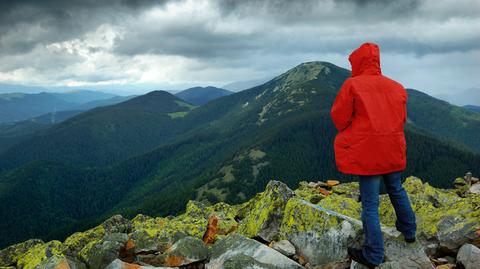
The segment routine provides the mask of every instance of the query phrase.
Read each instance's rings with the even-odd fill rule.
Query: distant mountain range
[[[111,104],[117,101],[119,102],[125,99],[116,100],[111,98],[123,98],[121,97],[116,97],[115,95],[94,91],[81,90],[62,93],[50,93],[44,92],[31,94],[25,93],[8,93],[0,94],[0,123],[5,122],[15,122],[24,120],[44,114],[54,112],[69,110],[87,110],[95,106],[90,105],[89,107],[83,108],[81,107],[91,102],[104,101],[105,105]]]
[[[336,131],[330,118],[330,108],[343,81],[350,76],[350,71],[326,62],[308,62],[295,67],[263,84],[249,89],[217,98],[199,106],[195,106],[167,92],[155,91],[114,105],[96,108],[80,114],[38,132],[0,154],[0,246],[30,238],[60,239],[72,232],[86,228],[115,213],[121,213],[128,217],[141,213],[153,215],[175,214],[183,210],[187,201],[192,198],[206,203],[221,201],[240,203],[252,197],[271,179],[279,179],[291,186],[296,186],[300,180],[339,179],[352,182],[357,177],[338,174],[335,164],[332,144]],[[416,90],[409,90],[408,121],[406,128],[408,163],[404,176],[417,175],[437,187],[449,187],[453,179],[469,170],[480,175],[480,162],[478,134],[480,130],[478,114],[461,107],[454,106]]]
[[[480,114],[480,106],[470,105],[467,105],[463,106],[463,107],[469,110],[475,112],[479,112]]]
[[[454,93],[446,94],[441,94],[435,96],[452,104],[460,106],[469,105],[473,105],[480,106],[480,89],[478,88],[473,88]]]
[[[206,87],[195,87],[184,90],[174,94],[178,97],[192,104],[197,105],[202,105],[220,97],[232,94],[233,92],[223,89],[210,86]]]
[[[31,93],[29,94],[35,93],[46,92],[47,90],[46,88],[38,86],[34,86],[18,85],[14,84],[0,83],[0,94],[7,93],[19,92],[24,93]]]
[[[191,110],[194,106],[164,91],[154,91],[111,106],[99,107],[77,115],[65,121],[55,125],[6,151],[1,155],[0,168],[12,168],[25,163],[36,160],[49,160],[78,165],[87,165],[96,166],[114,163],[145,152],[156,146],[171,135],[172,128],[170,126],[176,117],[182,117]]]

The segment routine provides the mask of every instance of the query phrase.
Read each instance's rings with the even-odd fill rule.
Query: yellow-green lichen
[[[104,236],[106,232],[102,224],[93,228],[83,232],[79,232],[75,233],[67,238],[64,242],[63,247],[66,252],[70,254],[76,254],[80,252],[85,246],[93,241],[101,240]]]
[[[33,269],[43,261],[47,259],[52,256],[58,256],[63,257],[62,253],[61,248],[62,243],[58,241],[51,241],[44,244],[38,244],[29,249],[27,252],[20,256],[17,263],[17,267],[24,269]]]
[[[283,212],[288,199],[295,195],[285,184],[275,181],[270,181],[265,191],[256,196],[243,206],[245,207],[240,210],[240,214],[244,217],[241,221],[238,228],[238,232],[243,235],[249,237],[253,237],[259,234],[263,226],[275,219],[283,217]],[[248,212],[245,214],[242,212]]]
[[[332,229],[342,230],[341,223],[346,219],[335,212],[331,212],[327,209],[319,209],[323,207],[313,205],[310,203],[305,203],[305,201],[299,198],[291,198],[286,205],[284,215],[281,226],[280,231],[282,238],[288,238],[290,235],[301,232],[315,232],[320,235]]]
[[[355,200],[351,198],[346,197],[334,193],[334,194],[328,196],[320,201],[318,205],[327,209],[332,210],[344,215],[354,218],[359,219],[361,210],[361,204]]]
[[[13,245],[12,245],[2,250],[0,250],[0,267],[3,266],[8,266],[16,264],[20,257],[26,253],[30,249],[38,245],[44,245],[43,241],[39,239],[32,239]]]
[[[206,206],[198,201],[188,201],[185,213],[175,217],[164,218],[160,217],[154,218],[141,215],[137,215],[132,221],[132,232],[145,231],[149,237],[168,238],[172,238],[177,232],[196,237],[201,238],[206,230],[209,217],[213,215],[217,216],[218,220],[218,228],[225,231],[232,230],[232,227],[236,226],[235,216],[237,211],[237,207],[229,205],[225,203],[218,203],[211,206]]]

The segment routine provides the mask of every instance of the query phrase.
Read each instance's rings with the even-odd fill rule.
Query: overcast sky
[[[328,61],[346,68],[350,68],[347,58],[350,52],[364,42],[375,42],[380,45],[383,72],[408,87],[415,88],[434,94],[460,91],[471,88],[479,88],[480,60],[480,0],[402,0],[396,1],[380,0],[334,1],[330,0],[264,1],[203,0],[139,1],[93,0],[9,1],[1,0],[0,5],[0,82],[51,87],[60,86],[75,86],[101,88],[138,89],[137,93],[152,87],[165,90],[179,89],[190,86],[205,85],[221,86],[227,83],[275,76],[303,62],[315,60]]]

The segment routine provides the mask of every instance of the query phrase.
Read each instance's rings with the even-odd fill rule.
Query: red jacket
[[[334,140],[334,148],[337,167],[341,173],[360,175],[372,175],[381,174],[404,170],[406,166],[406,143],[404,133],[404,126],[406,119],[406,110],[407,94],[403,86],[397,82],[386,77],[381,74],[379,49],[376,44],[364,43],[348,57],[352,67],[352,76],[345,81],[340,90],[331,109],[331,116],[334,123],[339,132]]]

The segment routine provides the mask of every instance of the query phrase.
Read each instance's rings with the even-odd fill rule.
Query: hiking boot
[[[405,242],[409,243],[413,243],[417,240],[416,239],[415,237],[411,238],[408,238],[404,237]]]
[[[374,269],[377,265],[370,263],[364,256],[361,249],[357,249],[355,248],[349,247],[347,251],[351,259],[369,268],[370,269]]]

